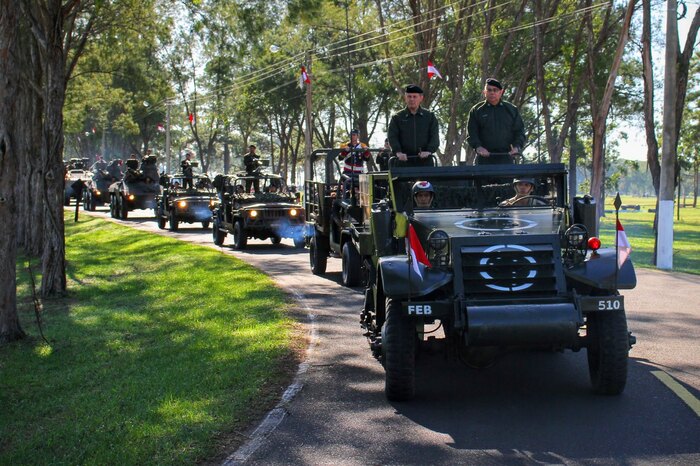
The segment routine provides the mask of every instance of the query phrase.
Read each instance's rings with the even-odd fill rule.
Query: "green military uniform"
[[[483,101],[474,106],[469,112],[467,141],[472,148],[483,147],[492,153],[508,153],[512,148],[523,149],[526,140],[523,121],[517,108],[510,103],[502,100],[496,105],[491,105],[487,101]],[[476,164],[495,164],[512,163],[511,155],[491,155],[487,157],[477,156]]]
[[[433,166],[430,158],[420,159],[418,155],[420,151],[436,152],[439,146],[439,127],[437,119],[433,113],[419,106],[417,113],[413,114],[406,108],[392,117],[389,125],[388,134],[389,143],[394,153],[402,152],[410,156],[407,162],[408,166]]]

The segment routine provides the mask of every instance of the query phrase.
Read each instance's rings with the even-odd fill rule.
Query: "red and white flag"
[[[301,72],[299,80],[300,89],[301,88],[303,89],[305,83],[310,84],[311,82],[309,77],[304,66],[301,66]]]
[[[422,271],[423,267],[431,267],[431,264],[420,242],[413,226],[409,223],[408,234],[406,240],[406,245],[409,256],[409,260],[413,269],[418,276],[422,279],[423,277]]]
[[[629,242],[626,234],[618,218],[616,227],[617,231],[617,261],[618,269],[620,269],[630,254],[631,252],[631,246]]]
[[[434,76],[438,76],[437,77],[442,79],[442,76],[438,70],[433,64],[430,60],[428,60],[427,73],[429,79],[430,79]]]
[[[161,132],[165,132],[165,128],[163,124],[162,123],[158,123],[157,126],[157,131]]]

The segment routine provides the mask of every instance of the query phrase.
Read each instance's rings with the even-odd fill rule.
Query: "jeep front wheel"
[[[245,248],[247,244],[247,238],[243,224],[243,223],[240,219],[234,223],[233,230],[233,247],[240,250]]]
[[[123,220],[127,220],[128,216],[128,206],[127,201],[123,196],[119,196],[119,217]]]
[[[314,275],[323,275],[326,271],[328,255],[329,251],[328,240],[316,232],[310,241],[309,256],[311,270]]]
[[[587,356],[592,387],[595,392],[604,395],[619,395],[625,389],[628,367],[629,337],[625,313],[625,311],[590,313],[587,319]]]
[[[342,282],[345,287],[353,287],[359,284],[361,269],[361,259],[359,254],[355,247],[350,242],[346,242],[343,246],[342,251]]]
[[[176,212],[175,207],[173,204],[170,214],[169,218],[170,230],[174,232],[178,230],[179,225],[179,221]]]
[[[159,229],[165,229],[166,224],[166,220],[164,212],[162,206],[160,206],[156,208],[156,212],[157,222]]]
[[[212,232],[213,240],[214,244],[218,246],[222,246],[226,237],[226,233],[221,231],[219,222],[218,217],[215,217],[213,223]]]
[[[386,320],[382,329],[382,343],[383,359],[385,370],[385,393],[388,400],[393,401],[409,401],[415,396],[415,370],[416,332],[414,324],[408,317],[402,315],[401,301],[388,298],[386,302]]]

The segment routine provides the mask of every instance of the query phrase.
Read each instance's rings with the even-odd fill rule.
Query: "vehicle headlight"
[[[294,208],[290,210],[289,213],[291,217],[295,217],[298,216],[298,210]]]
[[[181,201],[178,201],[178,207],[181,208],[185,208],[187,205],[187,201],[183,200],[179,200]]]
[[[209,204],[210,207],[214,207],[216,203],[215,199],[210,199]]]
[[[588,239],[588,234],[587,230],[584,225],[578,224],[574,224],[566,230],[565,235],[567,246],[571,248],[578,249],[583,249],[586,247]]]
[[[249,212],[249,216],[252,218],[257,218],[258,216],[258,212],[256,210],[252,210]]]
[[[102,193],[98,190],[95,191],[95,192],[97,196],[100,196],[101,194]]]
[[[129,194],[128,196],[128,200],[133,201],[135,199],[135,195],[133,194]]]
[[[445,232],[441,230],[433,230],[428,237],[428,257],[431,263],[436,266],[447,266],[449,263],[449,235]]]

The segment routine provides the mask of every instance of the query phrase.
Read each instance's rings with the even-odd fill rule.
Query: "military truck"
[[[251,175],[242,173],[235,175],[218,175],[214,180],[214,185],[218,192],[219,199],[212,208],[213,227],[212,232],[214,243],[219,246],[223,245],[226,237],[230,233],[233,237],[233,246],[237,249],[245,249],[249,238],[270,239],[276,246],[284,238],[291,238],[297,248],[304,247],[304,212],[296,196],[288,192],[285,181],[278,175],[263,173]]]
[[[102,206],[110,203],[110,193],[109,189],[111,185],[120,180],[105,169],[95,167],[92,171],[91,175],[87,180],[85,184],[85,189],[83,195],[83,208],[88,211],[95,211],[97,206]]]
[[[618,269],[615,244],[602,248],[596,232],[596,201],[587,196],[575,198],[570,206],[567,195],[567,172],[563,164],[417,168],[390,168],[389,172],[361,175],[357,222],[362,226],[354,230],[357,253],[367,269],[367,288],[360,322],[373,352],[382,362],[386,372],[385,393],[389,400],[401,401],[413,399],[416,388],[415,375],[416,353],[426,346],[443,350],[469,365],[479,367],[495,362],[498,355],[513,349],[587,350],[589,373],[594,392],[616,396],[625,389],[629,349],[636,341],[627,328],[624,297],[618,291],[636,287],[635,269],[628,257]],[[500,207],[514,195],[513,180],[529,177],[536,188],[527,197],[538,200],[530,206]],[[412,193],[415,182],[429,182],[434,193],[431,207],[415,208]]]
[[[142,161],[140,167],[137,159],[126,159],[126,170],[121,180],[109,186],[110,204],[110,213],[113,218],[127,219],[129,211],[140,209],[154,209],[156,196],[160,193],[159,177],[156,164],[156,156],[147,156]]]
[[[155,217],[160,229],[165,229],[167,221],[171,231],[177,231],[181,222],[191,223],[201,222],[202,228],[207,229],[210,224],[212,214],[211,210],[217,197],[211,181],[207,175],[194,175],[192,182],[192,188],[186,188],[184,174],[162,175],[159,181],[163,189],[161,194],[156,197]]]
[[[368,193],[359,191],[359,181],[343,174],[339,157],[343,149],[317,149],[311,153],[311,175],[304,183],[304,205],[307,222],[307,241],[309,245],[309,260],[312,273],[318,275],[325,275],[328,257],[340,257],[342,261],[342,273],[341,278],[343,285],[350,287],[358,286],[363,281],[363,260],[359,250],[370,248],[367,242],[369,225],[364,222],[364,214],[359,197]],[[386,175],[374,174],[373,179],[380,183],[379,179],[385,179]],[[375,149],[362,149],[362,151],[379,152]],[[362,240],[367,244],[359,244]]]

